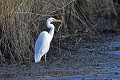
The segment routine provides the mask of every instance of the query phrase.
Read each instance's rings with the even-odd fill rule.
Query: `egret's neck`
[[[54,32],[54,25],[49,23],[47,23],[47,27],[50,28],[49,35],[50,33],[51,38],[53,38]]]

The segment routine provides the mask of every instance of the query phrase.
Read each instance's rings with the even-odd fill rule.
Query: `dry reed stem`
[[[114,8],[114,13],[116,14],[113,4],[111,1],[112,0],[89,0],[92,2],[88,2],[87,0],[62,0],[37,0],[0,0],[0,11],[1,9],[0,16],[0,22],[1,26],[0,26],[2,29],[0,38],[1,42],[1,51],[0,56],[3,64],[4,62],[13,63],[20,63],[29,62],[33,61],[34,49],[34,45],[38,35],[39,35],[39,33],[45,29],[45,21],[48,17],[53,16],[53,17],[62,18],[63,21],[62,26],[62,27],[57,29],[59,29],[58,35],[55,35],[53,42],[56,42],[59,37],[59,45],[58,47],[60,52],[62,47],[64,47],[63,43],[68,43],[64,40],[67,38],[71,36],[76,37],[73,35],[79,35],[81,31],[84,33],[86,33],[91,34],[91,38],[93,35],[90,33],[94,33],[94,31],[96,31],[98,25],[101,20],[102,17],[98,17],[100,16],[98,15],[103,16],[106,14],[106,11],[109,16]],[[79,42],[80,42],[82,38],[77,38],[77,37],[74,39],[70,38],[76,43],[74,47],[76,47]],[[53,47],[57,45],[58,44],[52,44]],[[97,16],[95,15],[96,13],[97,15]],[[59,24],[56,25],[59,26]],[[62,40],[62,44],[61,42]]]

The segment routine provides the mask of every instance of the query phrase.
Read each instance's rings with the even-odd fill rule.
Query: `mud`
[[[83,43],[81,47],[73,51],[70,51],[66,50],[62,51],[64,55],[60,55],[59,57],[52,57],[51,56],[52,60],[46,59],[48,60],[47,65],[47,69],[46,69],[44,61],[44,58],[39,64],[31,63],[28,65],[12,65],[8,66],[2,65],[0,67],[0,80],[116,80],[120,79],[120,41],[120,36],[112,36],[114,37],[108,39],[111,41],[109,41],[105,39],[104,42],[99,43],[99,44],[96,42],[92,43],[88,42],[89,43]],[[90,46],[93,45],[95,44],[94,48]]]

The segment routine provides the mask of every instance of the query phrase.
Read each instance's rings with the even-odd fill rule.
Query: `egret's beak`
[[[62,20],[58,20],[56,18],[54,22],[62,22]]]

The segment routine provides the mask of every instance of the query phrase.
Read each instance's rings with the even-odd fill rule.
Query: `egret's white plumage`
[[[49,19],[47,19],[46,25],[48,28],[50,28],[49,34],[47,31],[44,31],[40,33],[40,35],[38,37],[37,41],[36,41],[36,43],[35,43],[35,55],[34,55],[34,58],[35,58],[35,63],[38,63],[41,60],[41,58],[43,55],[45,55],[45,58],[46,58],[46,54],[48,51],[50,46],[50,43],[51,42],[54,34],[54,25],[53,24],[51,24],[51,22],[62,22],[61,20],[57,20],[53,18],[49,18]],[[46,59],[45,60],[46,60]]]

